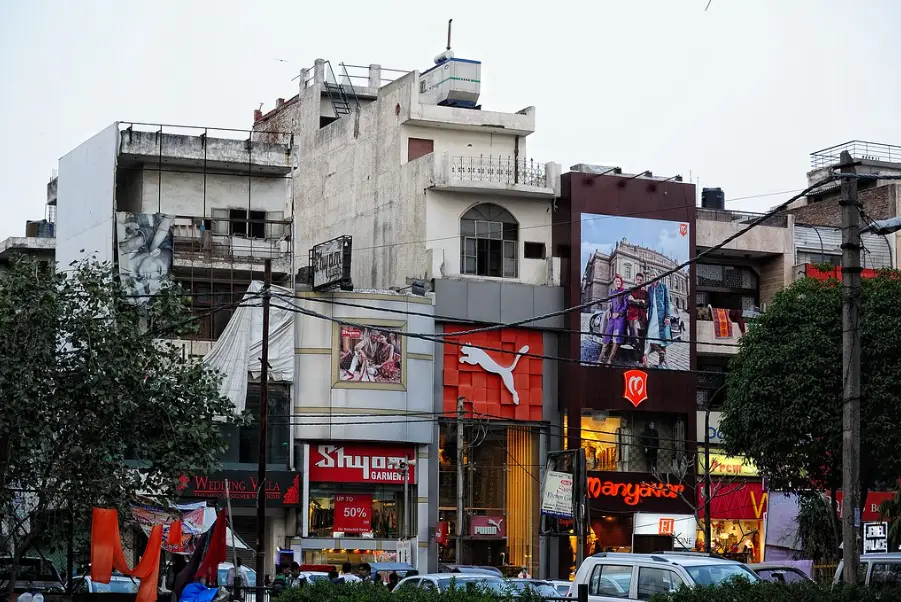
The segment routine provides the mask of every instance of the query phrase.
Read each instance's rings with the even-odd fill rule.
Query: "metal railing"
[[[526,159],[516,160],[512,157],[490,156],[467,157],[457,156],[452,158],[451,167],[451,177],[456,180],[482,182],[492,182],[513,185],[518,184],[546,188],[548,183],[545,165],[532,159]]]
[[[811,153],[811,167],[816,169],[830,167],[840,163],[840,156],[843,151],[847,151],[856,159],[894,163],[901,163],[901,146],[857,140],[854,140]]]
[[[696,207],[696,220],[724,222],[743,224],[748,224],[765,214],[723,209],[718,209],[702,207]],[[788,227],[788,216],[783,214],[770,217],[762,221],[759,225],[764,226],[784,228]]]
[[[172,228],[173,238],[173,251],[175,256],[193,255],[209,259],[219,258],[247,262],[261,262],[267,259],[277,260],[289,257],[292,253],[291,234],[291,220],[273,220],[246,218],[236,219],[226,218],[177,216]]]

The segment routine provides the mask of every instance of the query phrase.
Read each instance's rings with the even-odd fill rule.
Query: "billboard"
[[[350,274],[351,266],[352,236],[343,236],[314,246],[310,252],[310,267],[312,274],[312,286],[314,290],[325,290],[337,285],[346,288],[351,287],[351,278]]]
[[[176,217],[171,215],[123,212],[116,212],[119,272],[122,283],[134,296],[132,300],[135,305],[147,305],[155,294],[159,293],[170,274],[173,254],[172,227]]]
[[[598,300],[581,311],[581,361],[586,364],[604,364],[614,366],[690,370],[690,339],[693,301],[688,267],[669,273],[690,258],[690,224],[682,222],[581,213],[581,264],[583,268],[581,287],[581,303]]]
[[[400,333],[405,327],[405,322],[365,320],[349,324],[334,324],[335,336],[334,351],[336,355],[334,382],[336,386],[368,388],[385,388],[404,389],[405,383],[404,340]]]

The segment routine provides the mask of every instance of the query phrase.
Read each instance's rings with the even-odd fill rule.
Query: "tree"
[[[185,337],[195,324],[186,314],[188,298],[175,286],[168,286],[145,307],[137,307],[111,266],[90,261],[74,265],[69,273],[56,273],[53,267],[17,259],[0,282],[0,516],[7,517],[0,530],[7,538],[2,554],[13,553],[13,573],[7,585],[11,593],[19,561],[32,545],[68,521],[48,517],[70,516],[87,525],[92,505],[123,508],[142,493],[174,498],[179,476],[190,472],[214,470],[226,446],[216,419],[235,421],[233,405],[219,393],[219,376],[163,338]]]
[[[776,294],[769,308],[742,338],[740,352],[730,363],[727,381],[727,394],[720,425],[727,453],[747,457],[755,463],[771,488],[800,493],[821,489],[831,490],[834,510],[837,490],[841,485],[842,415],[842,351],[841,284],[835,280],[802,279]],[[860,316],[862,367],[861,411],[861,478],[862,500],[870,489],[883,482],[896,482],[901,469],[901,382],[897,377],[901,363],[901,325],[898,309],[901,298],[901,279],[897,271],[885,270],[876,277],[863,280]]]

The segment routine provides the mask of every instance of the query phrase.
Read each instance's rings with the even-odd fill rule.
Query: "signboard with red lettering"
[[[359,534],[371,532],[372,494],[335,494],[334,531],[338,532]]]
[[[415,446],[350,444],[338,443],[332,444],[310,445],[308,469],[310,482],[374,483],[403,485],[406,478],[411,485],[416,482],[415,465],[408,465],[408,474],[405,478],[404,464],[415,458]]]
[[[258,488],[257,473],[253,471],[228,470],[210,474],[184,475],[180,477],[177,489],[178,497],[222,500],[223,505],[227,496],[233,506],[245,506],[252,507],[256,505]],[[300,504],[300,473],[277,471],[268,471],[264,489],[267,507],[276,507],[296,506]]]
[[[688,514],[695,497],[694,489],[678,482],[667,483],[650,474],[617,472],[588,471],[587,492],[592,512],[639,512]],[[653,524],[655,531],[658,526],[656,521]]]
[[[882,519],[880,511],[880,507],[883,502],[891,500],[895,496],[894,492],[869,491],[867,497],[866,502],[863,506],[861,516],[862,520],[869,522],[876,522]],[[838,491],[836,496],[837,510],[839,516],[841,516],[842,508],[842,492]],[[828,492],[825,496],[829,497]]]

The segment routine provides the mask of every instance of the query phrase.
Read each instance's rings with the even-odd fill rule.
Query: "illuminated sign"
[[[660,518],[658,525],[658,535],[673,535],[675,530],[675,519],[671,518]]]
[[[628,370],[623,373],[624,379],[624,390],[623,397],[629,401],[636,407],[648,398],[647,391],[647,373],[640,370]]]
[[[730,457],[720,453],[710,453],[710,474],[714,476],[755,477],[759,475],[757,467],[749,460],[745,458],[740,458]],[[699,474],[704,474],[704,469],[705,461],[703,453],[698,453],[698,470]]]
[[[674,499],[686,490],[683,484],[673,484],[657,482],[628,483],[605,480],[595,477],[588,477],[588,497],[597,499],[604,496],[613,497],[620,497],[628,506],[636,506],[645,498],[663,498]]]

